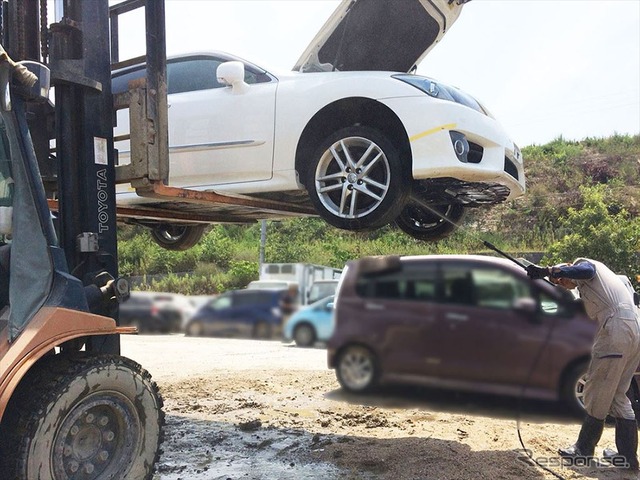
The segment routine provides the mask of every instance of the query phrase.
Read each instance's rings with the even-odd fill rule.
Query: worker
[[[614,272],[601,262],[580,257],[571,264],[563,264],[547,267],[532,264],[527,267],[527,273],[533,280],[548,277],[551,282],[570,290],[577,288],[588,316],[599,324],[592,349],[592,357],[587,373],[587,380],[584,390],[584,406],[587,414],[576,442],[573,446],[559,450],[560,455],[567,458],[593,457],[595,448],[602,435],[605,419],[609,413],[615,418],[615,440],[617,451],[604,450],[604,458],[623,458],[624,462],[615,461],[614,465],[638,470],[637,448],[638,444],[638,429],[633,408],[626,394],[640,360],[640,319],[634,302],[633,293]]]
[[[297,284],[290,284],[288,288],[282,295],[279,302],[280,309],[282,316],[281,322],[283,326],[291,315],[297,310],[299,303],[299,292]]]

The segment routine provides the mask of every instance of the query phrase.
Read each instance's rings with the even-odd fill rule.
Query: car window
[[[230,296],[221,296],[211,301],[209,305],[211,308],[215,310],[219,310],[223,309],[230,308],[232,304],[232,297]]]
[[[540,303],[541,311],[544,315],[551,316],[570,316],[571,308],[567,304],[560,301],[548,294],[540,291]]]
[[[133,80],[141,78],[144,76],[144,71],[143,67],[139,67],[126,73],[117,75],[112,78],[112,94],[122,93],[128,91],[128,83]]]
[[[515,301],[520,298],[530,297],[529,285],[520,279],[505,271],[493,268],[473,268],[456,267],[444,269],[443,274],[444,302],[449,303],[471,305],[488,308],[509,309],[513,307]]]
[[[428,266],[412,267],[405,267],[399,272],[387,273],[379,275],[369,275],[361,277],[358,281],[356,288],[357,293],[364,297],[387,299],[396,299],[420,301],[431,301],[436,299],[437,281],[435,266],[429,265]]]
[[[228,60],[212,57],[205,57],[201,58],[194,58],[178,59],[167,63],[167,93],[172,94],[218,88],[226,86],[217,81],[217,66]],[[141,66],[123,74],[116,75],[112,80],[112,94],[128,91],[128,83],[145,75],[145,68]],[[245,82],[249,84],[262,83],[271,81],[271,77],[266,73],[250,65],[245,65]]]
[[[247,292],[246,294],[236,295],[234,302],[234,306],[240,306],[261,305],[270,303],[274,293],[264,292]]]
[[[202,90],[225,87],[224,85],[218,82],[216,76],[217,67],[223,62],[220,60],[211,58],[209,59],[196,59],[172,62],[167,64],[167,90],[168,94]]]

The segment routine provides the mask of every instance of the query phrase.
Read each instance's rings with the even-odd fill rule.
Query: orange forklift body
[[[6,327],[0,330],[0,334],[4,339],[0,344],[0,421],[14,391],[23,377],[38,360],[55,348],[70,340],[95,335],[124,334],[136,333],[137,329],[133,327],[118,327],[112,318],[97,315],[85,312],[57,307],[44,307],[35,316],[18,338],[12,344],[7,340]]]

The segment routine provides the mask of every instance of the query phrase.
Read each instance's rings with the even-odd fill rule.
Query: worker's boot
[[[577,441],[573,446],[558,450],[558,452],[562,457],[569,458],[593,457],[594,453],[595,447],[600,439],[604,428],[604,420],[600,420],[594,417],[587,415],[582,425]]]
[[[635,419],[628,419],[616,418],[615,437],[617,452],[612,449],[604,449],[603,454],[604,458],[610,461],[615,465],[635,471],[639,471],[639,464],[637,455],[638,439],[638,426]]]

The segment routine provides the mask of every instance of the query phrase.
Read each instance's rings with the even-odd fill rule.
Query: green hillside
[[[523,151],[528,191],[523,197],[491,208],[485,207],[472,210],[459,230],[448,238],[436,243],[423,243],[411,238],[392,226],[365,233],[353,233],[335,229],[316,217],[267,222],[266,262],[308,262],[342,268],[347,260],[367,255],[395,254],[470,253],[486,251],[481,241],[485,239],[512,253],[536,251],[548,252],[546,261],[568,260],[583,255],[603,260],[633,278],[640,273],[636,259],[640,243],[640,136],[616,136],[572,142],[559,138],[545,145],[524,147]],[[119,258],[121,275],[148,275],[146,287],[190,294],[208,294],[243,286],[257,277],[260,240],[260,223],[248,226],[213,225],[198,246],[184,252],[170,252],[157,247],[144,229],[127,226],[120,229]],[[162,274],[162,280],[150,280],[153,274]]]

